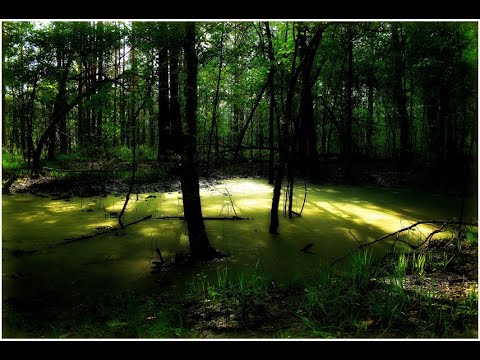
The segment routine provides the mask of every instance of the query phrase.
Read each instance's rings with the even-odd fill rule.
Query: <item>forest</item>
[[[11,338],[365,338],[478,338],[478,22],[353,22],[211,21],[207,22],[113,21],[2,21],[2,335]]]

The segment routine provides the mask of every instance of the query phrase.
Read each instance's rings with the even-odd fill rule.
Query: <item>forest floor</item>
[[[127,292],[116,296],[108,294],[90,303],[86,302],[66,311],[54,308],[44,316],[36,317],[29,309],[32,304],[3,303],[3,319],[4,337],[119,337],[270,338],[325,338],[427,338],[478,337],[478,244],[477,235],[467,231],[448,239],[432,241],[427,248],[407,255],[391,254],[378,263],[370,264],[366,256],[361,262],[361,275],[357,272],[337,273],[328,269],[320,271],[317,279],[311,282],[282,284],[271,281],[262,273],[245,274],[235,279],[228,279],[219,271],[215,285],[200,278],[181,296],[159,280],[162,295]],[[3,193],[29,192],[40,196],[45,193],[57,196],[101,196],[128,192],[129,164],[90,163],[86,164],[59,164],[34,180],[22,173],[4,172]],[[180,191],[178,164],[159,164],[152,161],[139,164],[134,192]],[[373,170],[358,170],[356,178],[358,184],[391,187],[423,186],[412,173],[385,167],[378,167]],[[218,181],[235,177],[266,178],[265,166],[247,163],[210,171],[210,177],[201,177],[201,186],[208,186]],[[334,164],[325,173],[322,183],[343,183],[342,169]]]

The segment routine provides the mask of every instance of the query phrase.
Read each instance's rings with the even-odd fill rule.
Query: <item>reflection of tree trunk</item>
[[[182,169],[181,184],[183,197],[184,213],[188,228],[190,248],[193,255],[198,256],[204,256],[209,254],[212,250],[206,232],[203,220],[199,191],[199,181],[197,169],[197,145],[196,116],[198,100],[197,95],[197,68],[198,62],[195,47],[195,23],[190,22],[185,24],[185,36],[184,47],[186,74],[185,87],[185,126],[183,139]]]

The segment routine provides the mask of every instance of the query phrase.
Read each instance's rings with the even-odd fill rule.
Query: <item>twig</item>
[[[306,179],[304,179],[304,189],[305,189],[304,193],[304,197],[302,207],[299,213],[298,212],[298,216],[301,216],[302,213],[304,208],[307,196],[307,186]]]
[[[350,228],[348,231],[351,235],[357,242],[361,247],[362,245],[362,244],[355,236],[351,231]]]
[[[234,207],[234,205],[230,194],[227,188],[225,188],[226,191],[228,196],[233,210],[236,218],[238,218],[238,216]]]

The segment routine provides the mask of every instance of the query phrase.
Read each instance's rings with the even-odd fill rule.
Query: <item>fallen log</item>
[[[203,217],[203,220],[253,220],[253,218],[246,218],[237,216],[233,216],[231,217]],[[164,220],[183,220],[185,219],[184,216],[161,216],[163,217],[158,217],[155,219]]]
[[[108,233],[118,230],[121,230],[121,228],[117,226],[118,227],[114,227],[104,230],[105,231],[96,232],[91,234],[85,235],[78,237],[64,239],[64,241],[60,243],[58,243],[50,247],[54,247],[63,245],[68,244],[73,242],[87,239],[91,238]],[[149,219],[152,218],[152,215],[149,215],[145,217],[127,224],[124,226],[127,227]]]

